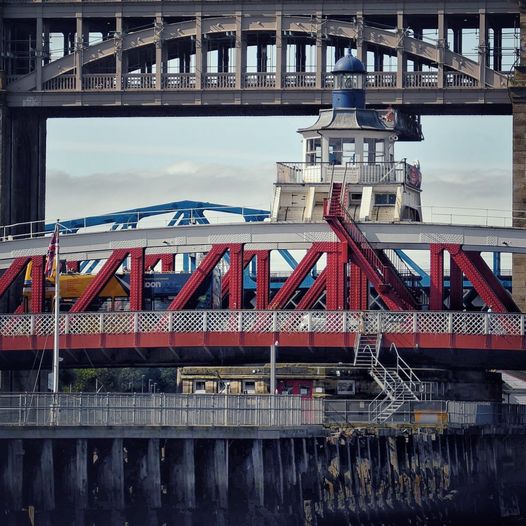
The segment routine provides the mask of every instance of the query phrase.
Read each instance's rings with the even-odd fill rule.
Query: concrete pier
[[[526,515],[526,481],[517,467],[526,463],[526,432],[522,429],[447,429],[371,429],[337,430],[296,429],[269,433],[261,429],[224,429],[215,431],[217,438],[213,438],[210,430],[188,429],[183,432],[168,431],[150,432],[152,438],[132,436],[125,429],[119,437],[98,438],[99,434],[85,431],[86,438],[75,438],[79,430],[13,430],[21,437],[0,440],[0,514],[3,523],[10,526],[41,525],[121,525],[140,526],[258,524],[264,525],[401,524],[427,524],[430,519],[445,524],[457,524],[464,517],[497,525],[502,517],[517,518]]]

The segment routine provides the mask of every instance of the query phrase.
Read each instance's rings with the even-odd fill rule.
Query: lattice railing
[[[287,332],[292,333],[347,333],[437,334],[492,335],[515,336],[524,334],[524,315],[474,312],[433,312],[341,311],[238,311],[220,310],[210,311],[199,310],[170,312],[160,311],[61,314],[60,327],[61,334],[114,334],[170,332],[181,333],[204,332],[232,332],[255,333]],[[49,314],[28,315],[0,315],[0,336],[6,337],[21,336],[44,336],[53,334],[53,317]]]

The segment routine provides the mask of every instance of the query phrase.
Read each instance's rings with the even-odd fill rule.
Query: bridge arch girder
[[[296,16],[282,18],[281,24],[282,32],[310,34],[314,38],[322,36],[328,38],[338,38],[356,41],[360,40],[390,51],[395,55],[400,48],[406,56],[432,63],[442,63],[445,67],[463,74],[474,79],[480,80],[480,67],[477,62],[443,47],[392,31],[345,21],[314,19]],[[78,64],[87,65],[114,56],[118,53],[155,45],[161,41],[167,42],[180,39],[197,37],[197,22],[193,20],[163,25],[161,31],[154,27],[108,39],[65,56],[42,67],[42,79],[44,83],[52,79],[75,71]],[[275,32],[277,27],[276,17],[265,17],[248,17],[240,20],[235,17],[208,18],[201,21],[201,33],[205,39],[207,35],[231,32],[235,33],[240,27],[243,32]],[[35,71],[15,81],[8,86],[8,91],[31,91],[36,89],[36,72]],[[506,87],[507,77],[486,67],[485,82],[487,86],[495,88]]]

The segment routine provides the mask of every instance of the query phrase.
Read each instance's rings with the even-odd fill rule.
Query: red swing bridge
[[[156,228],[140,228],[61,235],[61,254],[70,272],[79,270],[87,261],[100,260],[98,273],[60,319],[60,333],[63,367],[94,366],[224,364],[268,362],[268,347],[277,341],[283,361],[324,362],[350,362],[362,335],[376,336],[377,352],[388,352],[393,344],[411,363],[459,367],[522,369],[526,366],[525,320],[503,284],[483,258],[482,253],[526,253],[526,239],[522,230],[514,228],[443,225],[424,223],[356,223],[346,212],[341,183],[333,183],[324,207],[324,222],[300,223],[254,221],[225,224],[203,224]],[[0,246],[0,265],[5,269],[0,280],[0,295],[13,304],[20,276],[30,267],[31,280],[29,299],[11,312],[0,316],[0,361],[8,368],[24,368],[33,361],[35,352],[52,348],[53,316],[45,312],[46,283],[44,273],[48,237],[37,234],[6,240]],[[152,269],[161,267],[162,272],[173,272],[177,255],[201,254],[201,259],[164,310],[144,310],[145,284]],[[129,306],[127,311],[94,311],[94,302],[123,265],[129,268]],[[426,290],[398,265],[392,251],[400,249],[426,251],[430,261],[429,286]],[[223,265],[219,308],[196,310],[189,307],[203,285],[219,265]],[[304,251],[304,256],[290,273],[274,288],[270,260],[279,250]],[[464,310],[467,282],[483,307],[477,311]],[[252,301],[247,301],[245,282],[250,266],[254,283]],[[321,271],[312,272],[320,261],[326,263]]]

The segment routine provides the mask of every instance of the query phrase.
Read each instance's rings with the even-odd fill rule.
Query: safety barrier
[[[307,425],[321,425],[323,421],[323,401],[319,399],[307,399],[291,396],[223,395],[142,394],[88,394],[84,393],[36,394],[27,393],[15,395],[0,395],[0,426],[171,426],[202,426],[265,427],[272,426],[287,427]]]
[[[0,395],[0,426],[135,426],[180,427],[194,426],[205,427],[293,427],[317,425],[375,424],[370,411],[370,400],[310,399],[287,395],[272,396],[268,395],[196,394],[191,395],[164,393],[106,393],[102,394],[78,393],[23,393]],[[407,401],[383,423],[440,426],[507,425],[526,425],[526,406],[485,402],[463,402],[438,400],[434,401]]]
[[[418,312],[357,311],[261,311],[198,310],[194,311],[171,311],[115,312],[62,314],[60,318],[60,335],[91,334],[169,333],[233,333],[354,333],[358,332],[392,334],[449,334],[515,336],[524,335],[524,315],[475,312],[446,312],[430,311]],[[53,316],[49,314],[30,314],[26,315],[0,315],[0,336],[4,337],[52,335],[53,331]]]

